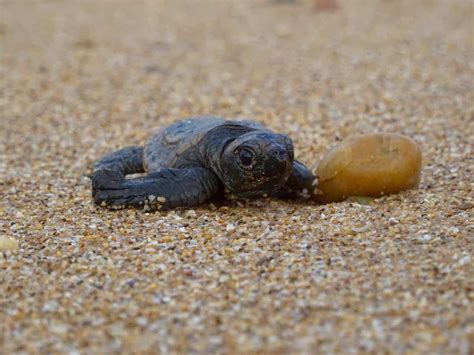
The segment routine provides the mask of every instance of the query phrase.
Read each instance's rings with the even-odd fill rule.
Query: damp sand
[[[43,353],[137,352],[172,353],[420,353],[469,354],[474,340],[473,193],[474,83],[473,1],[343,1],[323,6],[309,1],[200,1],[84,1],[5,1],[0,4],[0,106],[0,236],[8,248],[0,252],[0,352]],[[418,141],[424,157],[421,188],[367,203],[346,202],[323,205],[267,199],[208,204],[193,209],[151,213],[133,210],[109,211],[91,204],[89,175],[91,163],[103,154],[123,146],[143,143],[152,129],[198,113],[253,118],[293,138],[297,158],[314,168],[328,148],[352,134],[379,131],[403,133]]]

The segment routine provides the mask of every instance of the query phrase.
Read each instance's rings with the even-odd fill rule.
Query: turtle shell
[[[171,168],[176,167],[176,163],[179,157],[190,149],[197,145],[203,138],[207,132],[226,121],[221,118],[204,116],[183,120],[166,127],[158,129],[154,132],[145,146],[144,153],[144,159],[145,171],[150,172],[156,171],[160,168],[165,167]]]
[[[153,172],[163,167],[174,168],[180,168],[177,165],[179,158],[188,153],[202,140],[209,131],[218,126],[229,124],[235,125],[236,124],[253,129],[268,131],[263,125],[257,122],[249,120],[236,120],[228,121],[221,117],[207,116],[198,116],[183,120],[166,127],[158,129],[154,132],[145,146],[144,151],[144,167],[147,172]]]

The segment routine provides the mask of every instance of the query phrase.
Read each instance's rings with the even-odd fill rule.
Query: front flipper
[[[127,180],[118,171],[104,170],[95,171],[93,178],[94,202],[111,209],[118,209],[128,207],[148,209],[168,209],[178,207],[188,207],[200,204],[218,192],[220,188],[220,183],[216,175],[206,168],[196,167],[194,168],[177,169],[163,168],[146,176]]]
[[[116,171],[120,173],[124,176],[128,174],[142,173],[144,172],[143,159],[143,147],[135,146],[129,146],[131,147],[126,147],[106,155],[99,160],[94,163],[93,167],[94,175],[96,171],[103,170],[109,170]]]
[[[296,160],[293,163],[293,168],[291,173],[286,183],[282,188],[278,194],[279,197],[286,198],[308,198],[314,188],[315,177],[309,169],[303,164]]]

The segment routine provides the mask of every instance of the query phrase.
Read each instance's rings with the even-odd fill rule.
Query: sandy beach
[[[65,353],[320,354],[324,353],[471,354],[474,350],[474,223],[474,1],[340,0],[331,7],[316,1],[146,1],[59,1],[0,1],[0,238],[12,241],[14,247],[0,251],[0,353]],[[420,189],[378,199],[369,205],[348,201],[323,205],[274,199],[207,204],[194,208],[152,213],[136,210],[111,211],[92,205],[90,183],[91,163],[106,153],[128,145],[143,144],[153,129],[186,117],[205,114],[254,119],[292,137],[297,158],[314,169],[328,148],[355,133],[390,132],[405,134],[417,141],[424,157]]]

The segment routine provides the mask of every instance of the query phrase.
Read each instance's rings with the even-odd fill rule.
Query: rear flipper
[[[177,169],[163,168],[146,176],[127,180],[120,172],[111,170],[98,170],[93,175],[92,181],[94,202],[111,209],[117,209],[129,207],[141,208],[149,210],[174,208],[179,207],[188,207],[200,204],[219,192],[220,184],[216,175],[206,168],[197,167],[195,168]]]
[[[291,173],[285,185],[281,189],[276,196],[283,198],[309,198],[311,194],[315,187],[313,184],[315,183],[315,177],[309,169],[303,164],[299,161],[295,160],[293,164],[293,168]]]

